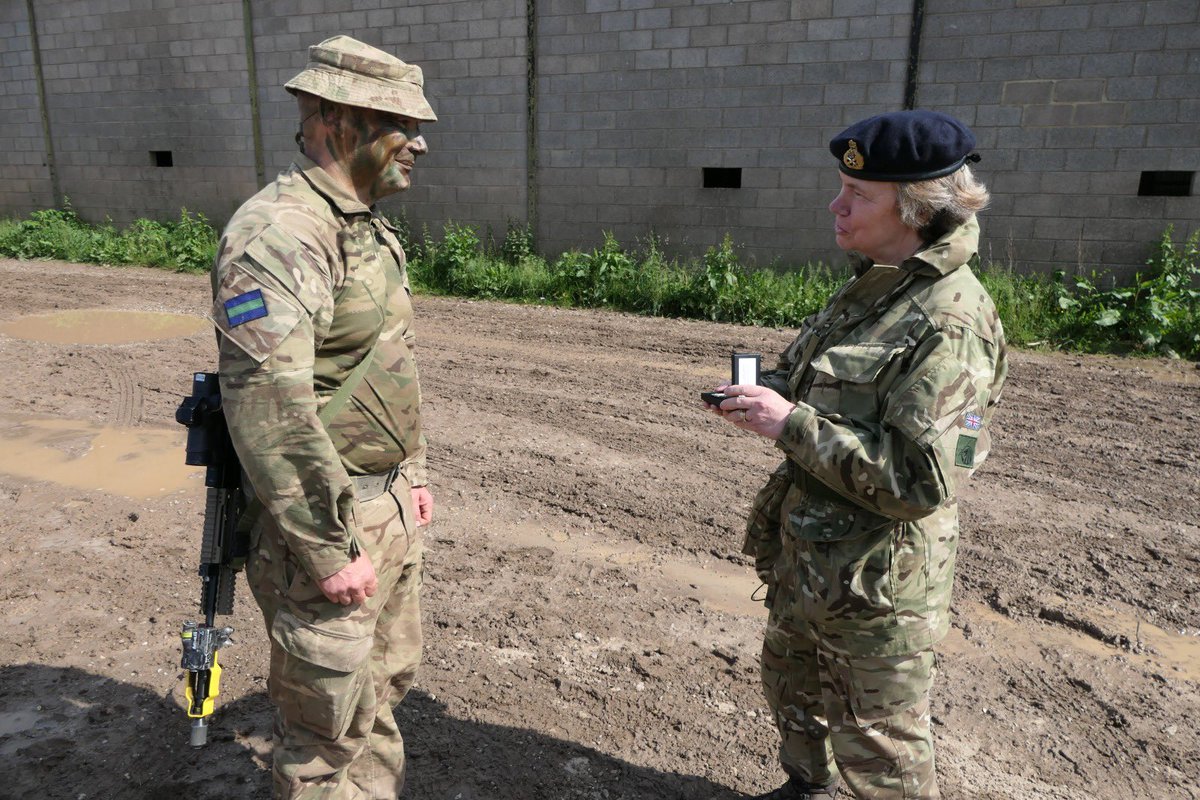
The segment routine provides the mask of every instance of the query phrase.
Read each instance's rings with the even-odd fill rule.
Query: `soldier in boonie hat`
[[[773,440],[786,458],[753,501],[743,552],[754,557],[770,611],[762,653],[762,685],[780,735],[780,761],[787,782],[755,800],[828,800],[838,795],[842,780],[855,797],[876,800],[936,799],[937,785],[929,714],[935,646],[946,634],[958,532],[958,502],[963,485],[989,453],[991,423],[1007,372],[1005,335],[995,305],[968,265],[978,251],[979,227],[974,214],[987,203],[987,191],[971,174],[975,138],[961,121],[934,111],[900,111],[864,119],[833,137],[829,147],[840,169],[840,192],[830,204],[838,247],[853,253],[856,274],[804,328],[757,384],[722,387],[727,397],[715,410],[735,426]]]
[[[252,502],[243,521],[254,531],[245,573],[270,635],[269,695],[275,708],[272,775],[274,799],[400,797],[405,775],[405,748],[392,711],[414,681],[421,656],[420,592],[423,552],[420,528],[431,520],[433,501],[427,479],[406,258],[394,227],[378,209],[377,201],[410,188],[417,158],[429,150],[419,126],[437,119],[424,95],[422,69],[347,36],[336,36],[309,48],[309,65],[285,85],[299,103],[301,149],[290,167],[240,207],[225,228],[212,274],[222,406]]]
[[[310,46],[308,66],[284,85],[298,99],[301,120],[296,140],[302,154],[314,160],[332,179],[354,193],[366,206],[408,187],[417,156],[427,153],[427,144],[420,132],[420,123],[437,121],[436,115],[424,95],[423,70],[383,51],[342,34]],[[401,149],[398,153],[385,152],[388,143]],[[394,131],[404,139],[387,136]]]
[[[437,117],[423,94],[423,74],[420,67],[406,63],[383,51],[345,35],[339,35],[309,47],[309,62],[307,67],[284,85],[289,92],[302,91],[330,101],[402,115],[418,121],[436,122]]]

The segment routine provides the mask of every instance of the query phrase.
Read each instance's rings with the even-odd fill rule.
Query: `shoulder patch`
[[[307,312],[290,292],[281,291],[272,277],[239,262],[220,265],[211,317],[216,327],[226,339],[252,358],[256,364],[261,364],[284,343]]]
[[[975,464],[975,454],[977,438],[972,436],[960,435],[958,438],[955,450],[955,462],[956,466],[967,468],[973,468]]]
[[[261,289],[255,289],[227,300],[223,303],[227,316],[228,324],[231,328],[268,315],[268,311]]]

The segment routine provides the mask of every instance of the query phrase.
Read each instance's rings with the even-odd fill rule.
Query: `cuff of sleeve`
[[[806,443],[809,438],[808,432],[812,421],[817,415],[815,409],[803,403],[798,402],[786,421],[782,432],[776,442],[775,446],[783,451],[799,463],[804,464],[803,454],[807,451]]]
[[[351,563],[351,543],[348,541],[343,544],[335,544],[322,547],[312,551],[297,554],[299,560],[307,572],[317,580],[321,580],[332,576]]]
[[[428,482],[426,467],[424,460],[407,462],[401,465],[401,472],[407,480],[410,486],[415,487],[426,486]]]

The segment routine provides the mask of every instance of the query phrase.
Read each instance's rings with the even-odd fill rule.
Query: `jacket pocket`
[[[799,589],[796,593],[799,615],[827,634],[837,632],[837,639],[847,647],[857,646],[853,642],[888,636],[897,624],[894,588],[892,582],[894,543],[897,531],[902,530],[902,523],[863,511],[831,513],[810,506],[789,516],[789,528],[797,551]]]
[[[879,401],[877,384],[886,367],[908,348],[894,343],[868,343],[837,345],[826,350],[809,362],[815,374],[804,401],[826,415],[836,415],[873,423],[879,419]]]
[[[768,608],[772,607],[778,588],[778,581],[775,568],[783,549],[781,513],[785,498],[792,487],[791,472],[786,460],[777,468],[757,494],[752,504],[746,525],[746,532],[741,553],[755,557],[755,573],[767,587],[765,603]]]

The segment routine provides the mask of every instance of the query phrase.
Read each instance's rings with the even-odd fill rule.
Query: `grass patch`
[[[699,258],[685,263],[666,256],[656,237],[628,249],[606,232],[601,246],[589,251],[568,251],[549,261],[537,255],[529,228],[511,221],[498,244],[489,229],[483,239],[473,227],[449,222],[438,240],[424,226],[418,236],[403,213],[393,219],[408,254],[410,279],[421,289],[449,295],[584,307],[601,307],[655,316],[691,318],[791,328],[822,308],[848,275],[820,263],[788,268],[752,269],[741,263],[730,235]],[[1106,275],[1023,275],[1003,266],[974,265],[996,304],[1011,344],[1088,352],[1151,354],[1200,360],[1200,231],[1178,245],[1168,227],[1146,269],[1129,284],[1102,290]],[[182,210],[177,222],[162,223],[141,219],[121,231],[111,224],[86,224],[70,209],[35,211],[23,220],[0,220],[0,255],[25,259],[52,258],[88,263],[149,265],[187,272],[207,272],[215,256],[218,236],[203,215]]]

